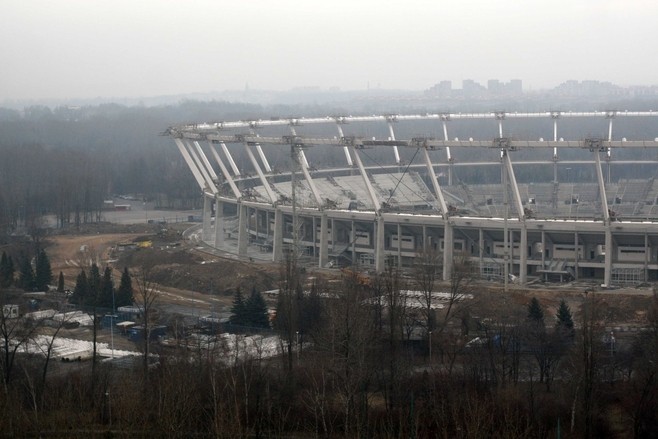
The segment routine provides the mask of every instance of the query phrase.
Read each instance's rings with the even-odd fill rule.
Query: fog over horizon
[[[296,0],[238,2],[225,0],[167,1],[143,0],[139,2],[69,0],[65,2],[29,0],[5,3],[0,16],[0,37],[5,43],[0,48],[4,66],[0,84],[0,101],[160,96],[249,89],[286,90],[297,87],[319,87],[323,89],[362,90],[369,88],[423,90],[442,80],[451,80],[458,89],[463,78],[485,83],[487,79],[522,79],[526,91],[553,87],[568,79],[609,81],[622,86],[654,84],[658,61],[649,57],[658,44],[652,34],[658,3],[647,0],[620,1],[616,0],[588,1],[538,0],[526,5],[512,0],[487,1],[475,0],[457,2],[414,0],[403,2],[365,0],[357,1],[307,2]]]

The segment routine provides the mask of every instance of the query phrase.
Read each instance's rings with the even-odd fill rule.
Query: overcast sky
[[[452,0],[332,0],[217,0],[211,1],[125,0],[4,0],[0,2],[0,101],[8,99],[131,97],[243,89],[247,83],[251,89],[283,90],[302,86],[338,87],[347,90],[375,87],[424,90],[442,79],[452,80],[455,88],[461,87],[461,79],[523,79],[525,89],[554,86],[567,79],[598,79],[625,85],[658,83],[658,36],[658,0]]]

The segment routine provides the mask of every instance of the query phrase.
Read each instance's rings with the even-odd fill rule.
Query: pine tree
[[[89,286],[87,277],[86,273],[83,268],[76,279],[76,283],[71,297],[70,302],[80,305],[84,305],[88,302],[89,290]]]
[[[544,313],[540,303],[534,296],[530,302],[528,306],[528,315],[527,317],[530,322],[537,324],[543,327],[544,325]]]
[[[245,303],[246,314],[248,326],[259,328],[270,328],[267,306],[261,293],[254,288],[253,288],[250,296]]]
[[[98,301],[100,294],[101,278],[100,271],[96,263],[93,263],[90,269],[90,272],[88,278],[88,284],[89,300],[88,304],[91,305],[98,306]]]
[[[65,289],[64,276],[62,271],[61,270],[59,274],[58,281],[57,292],[62,293],[63,293]]]
[[[238,287],[234,296],[233,304],[231,310],[231,316],[229,321],[232,325],[245,326],[247,325],[246,312],[246,305],[240,289],[239,287]]]
[[[98,305],[102,307],[109,308],[113,308],[114,303],[114,286],[112,276],[112,271],[110,267],[106,267],[104,271],[103,276],[101,280],[99,298]]]
[[[36,267],[34,280],[35,288],[40,291],[47,291],[48,287],[51,282],[53,277],[52,272],[51,266],[47,255],[43,249],[41,249],[37,256],[36,261]]]
[[[132,280],[129,272],[127,267],[124,267],[121,278],[119,287],[116,292],[115,297],[115,307],[128,306],[132,305],[134,300],[133,295]]]
[[[15,268],[13,260],[11,256],[8,256],[7,273],[7,281],[9,285],[7,286],[12,286],[15,282],[15,278],[14,280],[15,274]]]
[[[13,282],[14,272],[13,262],[10,256],[8,256],[3,250],[3,252],[0,258],[0,287],[6,288],[12,285]]]
[[[21,263],[20,270],[20,286],[23,290],[28,291],[33,291],[35,286],[35,277],[33,269],[30,260],[27,256],[23,256]]]
[[[574,334],[574,324],[572,316],[570,309],[566,303],[565,299],[562,299],[556,314],[556,323],[555,330],[564,335],[573,336]]]

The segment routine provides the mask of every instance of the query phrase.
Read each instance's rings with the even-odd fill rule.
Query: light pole
[[[114,359],[114,351],[113,334],[114,320],[116,316],[115,313],[115,290],[113,286],[112,288],[112,314],[110,319],[111,321],[110,330],[111,328],[111,345],[112,359]]]

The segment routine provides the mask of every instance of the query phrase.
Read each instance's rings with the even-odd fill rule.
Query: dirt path
[[[73,287],[76,278],[79,273],[81,268],[88,267],[94,262],[101,267],[107,264],[110,258],[110,249],[117,243],[131,240],[138,236],[137,234],[97,234],[95,235],[69,236],[57,236],[50,238],[52,245],[48,247],[48,254],[50,259],[53,275],[56,279],[60,271],[64,272],[65,280],[65,284],[69,287]]]

